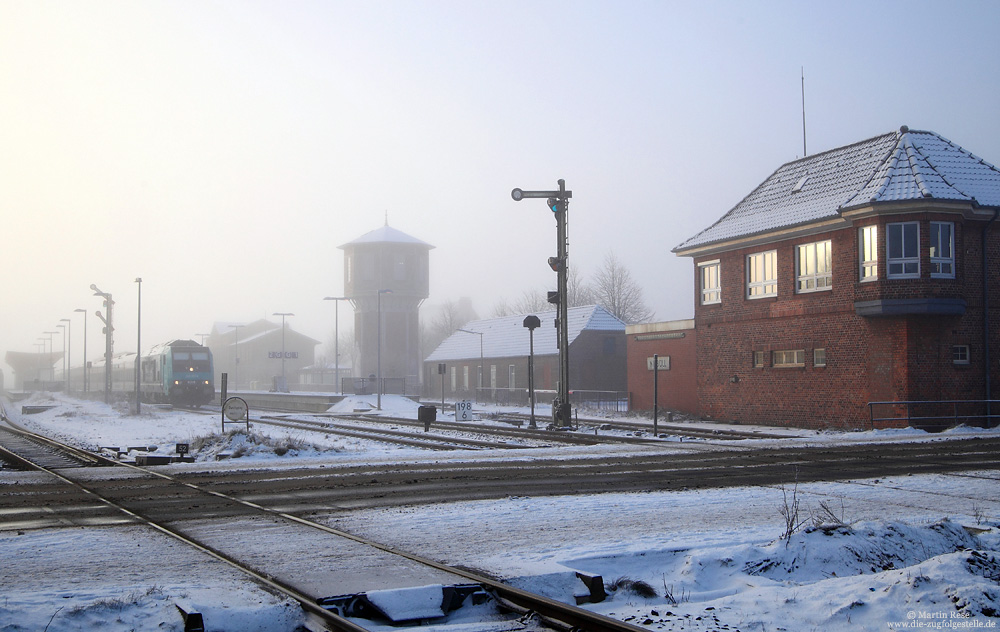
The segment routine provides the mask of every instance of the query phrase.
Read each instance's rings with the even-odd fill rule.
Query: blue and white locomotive
[[[215,395],[213,357],[210,349],[191,340],[174,340],[154,347],[140,360],[142,397],[144,401],[190,406],[198,406],[211,402]]]

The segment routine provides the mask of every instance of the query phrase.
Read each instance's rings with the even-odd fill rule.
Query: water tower
[[[429,296],[429,251],[433,246],[393,228],[387,224],[341,246],[344,251],[344,294],[353,304],[355,316],[355,336],[360,348],[360,358],[354,374],[357,378],[377,375],[379,360],[379,321],[381,316],[381,374],[383,378],[406,378],[407,391],[416,390],[421,370],[418,306]]]

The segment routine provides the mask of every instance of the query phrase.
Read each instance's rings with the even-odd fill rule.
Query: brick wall
[[[925,212],[912,214],[870,217],[853,226],[822,234],[736,250],[695,259],[696,287],[698,262],[719,259],[722,303],[702,306],[695,287],[697,342],[697,391],[700,414],[721,420],[805,427],[863,428],[869,425],[868,401],[910,400],[983,399],[985,392],[983,377],[981,242],[982,222],[963,223],[961,215]],[[900,221],[920,221],[921,275],[920,279],[886,279],[885,224]],[[831,290],[796,295],[795,246],[829,238],[832,242],[833,278]],[[867,317],[856,315],[854,302],[906,298],[959,298],[966,301],[965,315],[918,315]],[[955,221],[956,278],[930,279],[928,221]],[[778,297],[751,299],[746,298],[746,256],[768,250],[778,251]],[[866,223],[878,224],[879,280],[863,283],[859,280],[857,227]],[[1000,302],[1000,231],[995,226],[990,236],[990,265],[993,366],[997,367],[1000,327],[996,302]],[[772,365],[773,351],[803,350],[803,365],[784,369]],[[956,365],[952,360],[953,345],[970,345],[970,364]],[[815,366],[814,351],[824,348],[827,366]],[[754,351],[764,352],[767,361],[764,367],[754,367]],[[995,368],[992,383],[996,398],[998,378]]]
[[[653,407],[654,377],[647,360],[657,354],[661,358],[670,358],[670,369],[658,371],[658,400],[660,408],[692,414],[698,414],[697,377],[698,373],[697,360],[696,331],[692,324],[688,327],[668,329],[651,326],[629,327],[627,331],[627,343],[628,357],[627,362],[628,386],[634,410],[651,411]]]

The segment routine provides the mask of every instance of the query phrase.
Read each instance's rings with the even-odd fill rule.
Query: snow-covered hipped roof
[[[428,363],[480,358],[480,339],[482,339],[482,356],[486,358],[516,357],[527,356],[529,352],[529,330],[522,325],[527,313],[493,319],[473,321],[461,328],[475,333],[457,331],[447,338],[425,359]],[[572,344],[582,331],[608,331],[625,333],[625,324],[601,306],[593,305],[567,309],[569,343]],[[534,355],[554,355],[558,353],[554,323],[557,316],[556,310],[536,314],[542,324],[534,332]]]
[[[910,130],[904,125],[900,130],[791,162],[780,167],[766,180],[718,221],[673,249],[676,254],[687,254],[692,249],[725,241],[835,218],[844,211],[873,204],[923,200],[962,201],[981,207],[1000,207],[1000,172],[997,168],[933,132]]]
[[[350,242],[339,246],[340,249],[344,249],[350,246],[355,246],[361,244],[390,243],[410,244],[420,246],[432,250],[434,246],[391,227],[387,224],[377,229],[373,230]]]

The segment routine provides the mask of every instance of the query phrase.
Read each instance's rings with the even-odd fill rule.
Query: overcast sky
[[[570,263],[588,279],[610,251],[633,273],[658,321],[693,317],[693,263],[669,250],[725,213],[780,165],[803,155],[801,79],[804,68],[808,152],[815,153],[908,126],[939,133],[994,164],[1000,163],[1000,2],[735,2],[435,1],[276,2],[0,0],[0,255],[3,267],[0,351],[35,351],[39,336],[71,317],[75,360],[79,362],[83,316],[73,309],[88,309],[90,360],[102,343],[92,282],[117,300],[116,350],[135,350],[137,277],[142,277],[142,346],[209,332],[215,321],[244,322],[293,311],[290,327],[325,342],[333,330],[333,303],[321,299],[343,292],[343,251],[336,248],[385,223],[431,244],[431,294],[422,313],[429,320],[436,304],[468,296],[484,318],[500,297],[515,299],[525,290],[555,289],[555,277],[545,262],[556,250],[555,220],[540,200],[512,201],[511,188],[552,189],[560,177],[574,193],[569,213]],[[341,323],[350,322],[350,309],[341,306]]]

